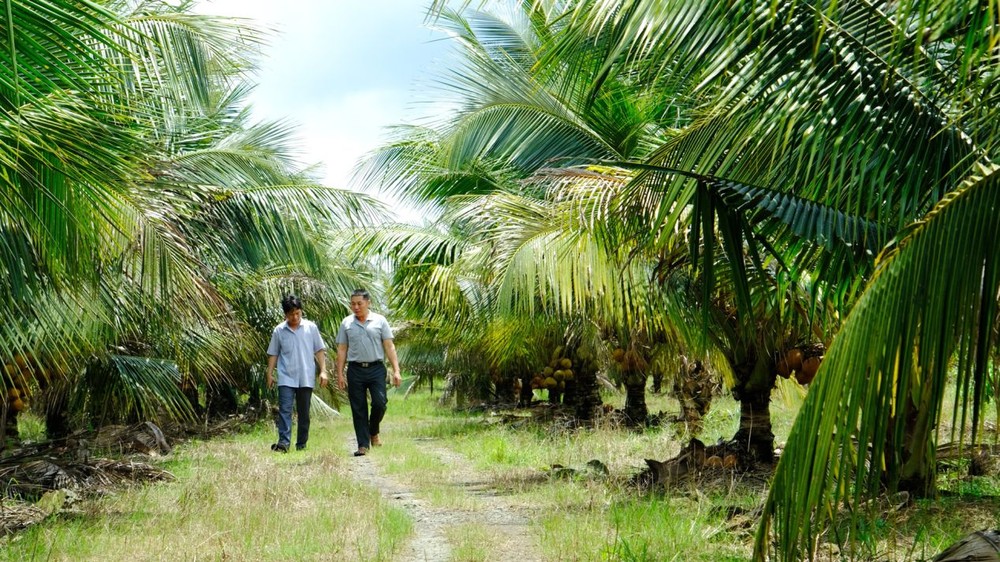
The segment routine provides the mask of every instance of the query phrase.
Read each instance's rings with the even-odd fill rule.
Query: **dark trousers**
[[[386,377],[387,371],[384,363],[373,363],[367,368],[355,363],[348,363],[347,371],[348,395],[351,407],[353,423],[357,441],[359,447],[370,448],[371,435],[377,435],[380,430],[380,423],[385,415],[387,402],[386,385]],[[369,415],[368,406],[368,393],[371,397],[371,410]]]
[[[278,434],[279,434],[278,443],[287,447],[290,443],[291,435],[293,401],[296,408],[297,420],[297,439],[296,446],[300,448],[305,446],[308,440],[310,424],[310,408],[313,389],[309,387],[296,387],[278,386],[279,402],[279,412],[277,420]]]

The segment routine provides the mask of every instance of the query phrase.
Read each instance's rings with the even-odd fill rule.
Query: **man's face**
[[[298,327],[301,322],[302,318],[302,309],[294,309],[284,315],[288,326],[293,329]]]
[[[352,296],[350,302],[353,313],[358,317],[363,319],[367,317],[369,309],[370,301],[360,296]]]

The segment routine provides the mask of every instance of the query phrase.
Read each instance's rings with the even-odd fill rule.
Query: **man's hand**
[[[391,384],[395,387],[400,387],[402,381],[400,373],[398,369],[393,371]]]
[[[266,378],[266,384],[268,389],[273,389],[275,385],[274,374],[277,366],[278,358],[276,355],[268,355],[268,362],[267,366],[265,370]]]
[[[328,377],[326,372],[325,371],[321,371],[319,377],[320,385],[323,389],[327,386],[328,382]]]
[[[337,385],[340,390],[346,390],[347,384],[346,385],[346,380],[343,375],[339,375],[338,378]]]

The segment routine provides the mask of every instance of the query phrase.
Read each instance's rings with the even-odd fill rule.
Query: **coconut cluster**
[[[8,407],[17,412],[23,411],[27,407],[26,402],[29,392],[26,386],[27,379],[34,378],[30,366],[22,356],[17,356],[14,362],[4,365],[5,379],[8,386],[6,399]]]
[[[556,390],[560,391],[565,390],[566,382],[574,380],[575,374],[573,369],[574,363],[572,358],[563,355],[563,347],[557,347],[552,356],[549,363],[538,373],[532,378],[531,385],[532,389],[537,389]]]
[[[617,348],[612,351],[611,356],[612,360],[619,366],[621,370],[625,372],[640,371],[644,371],[649,367],[648,363],[642,355],[636,350],[632,348],[628,349]]]
[[[785,352],[777,361],[776,369],[779,376],[786,378],[794,374],[796,381],[803,385],[808,384],[815,378],[823,358],[821,355],[806,356],[805,352],[801,348],[793,347]]]

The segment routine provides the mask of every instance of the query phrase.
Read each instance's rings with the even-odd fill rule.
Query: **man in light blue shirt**
[[[273,374],[276,369],[278,373],[277,381],[279,402],[279,412],[277,420],[278,442],[271,446],[273,451],[287,453],[291,442],[292,408],[294,401],[298,418],[296,449],[300,450],[306,447],[309,435],[311,398],[316,376],[316,364],[320,367],[319,380],[322,387],[327,386],[326,359],[326,347],[316,324],[302,317],[302,304],[299,298],[293,295],[282,298],[282,306],[286,319],[274,329],[267,352],[269,357],[266,378],[268,388],[273,388],[275,384]]]
[[[355,456],[364,456],[372,445],[381,446],[379,434],[381,422],[385,414],[387,403],[385,358],[389,359],[393,369],[392,384],[397,387],[401,384],[401,373],[390,327],[384,316],[369,311],[370,294],[362,289],[357,289],[351,296],[352,315],[347,316],[341,323],[336,340],[337,346],[336,372],[340,389],[347,389],[358,447]],[[371,394],[371,413],[368,412],[368,394]],[[346,381],[344,371],[345,361],[347,365]]]

